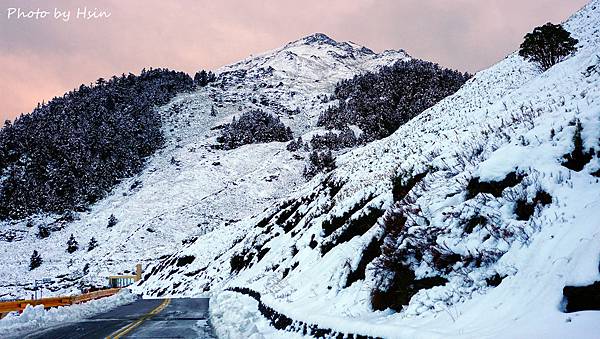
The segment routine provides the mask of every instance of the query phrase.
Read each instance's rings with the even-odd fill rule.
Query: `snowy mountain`
[[[291,325],[310,324],[338,332],[394,338],[437,338],[460,337],[494,338],[565,337],[593,338],[600,332],[598,312],[564,313],[563,287],[571,285],[584,286],[600,280],[598,251],[600,188],[598,180],[600,140],[600,1],[594,0],[563,24],[579,42],[577,53],[544,72],[514,54],[474,76],[460,90],[401,127],[392,135],[337,158],[337,170],[321,175],[292,191],[278,190],[280,200],[253,217],[239,220],[203,235],[171,257],[154,266],[138,290],[150,296],[190,296],[211,291],[216,303],[226,302],[224,289],[234,287],[253,290],[270,309],[296,321]],[[273,66],[272,75],[283,78],[309,59],[301,52],[314,45],[335,62],[345,59],[328,51],[338,44],[318,35],[292,43],[280,50],[224,68],[219,74],[224,77],[239,73],[244,64],[256,74]],[[399,294],[410,290],[408,305],[393,313],[389,291]],[[367,58],[375,56],[370,52],[345,43],[337,51]],[[575,167],[567,160],[576,157],[578,142],[589,157]],[[303,94],[301,103],[318,106],[318,97]],[[278,90],[267,83],[259,93],[266,96]],[[235,81],[221,81],[225,89],[235,88]],[[289,99],[287,108],[305,107]],[[305,117],[314,117],[310,108]]]
[[[403,51],[388,51],[378,54],[356,44],[336,42],[322,34],[315,34],[291,43],[283,47],[220,69],[216,81],[192,93],[181,95],[159,109],[162,115],[166,145],[151,157],[142,173],[132,178],[126,178],[108,196],[92,206],[89,212],[75,213],[73,222],[54,215],[40,215],[21,221],[5,222],[0,227],[0,250],[4,258],[0,286],[0,298],[28,297],[36,279],[53,278],[54,283],[46,287],[45,293],[62,294],[75,291],[80,284],[104,284],[103,277],[132,270],[136,263],[141,262],[147,267],[159,262],[161,257],[170,255],[198,237],[221,229],[256,214],[297,189],[306,182],[301,173],[305,162],[284,149],[285,143],[254,144],[227,151],[213,148],[220,126],[231,121],[232,117],[252,109],[260,109],[279,116],[298,136],[315,130],[315,119],[327,104],[325,98],[331,94],[337,81],[409,58]],[[30,256],[35,249],[41,254],[43,265],[29,272]],[[79,250],[72,254],[66,253],[67,241],[72,233],[79,244]],[[50,237],[39,239],[37,225],[49,225]],[[98,247],[87,252],[90,239],[97,239]],[[114,226],[108,227],[111,214],[118,220]],[[216,117],[209,114],[214,107]]]

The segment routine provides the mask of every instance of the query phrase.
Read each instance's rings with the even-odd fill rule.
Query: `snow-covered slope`
[[[217,98],[219,103],[235,102],[244,108],[256,108],[268,110],[280,116],[286,125],[290,126],[294,131],[305,132],[314,126],[335,84],[339,81],[367,71],[375,71],[383,65],[390,65],[399,60],[405,60],[410,58],[404,51],[387,50],[378,54],[365,47],[359,46],[351,42],[337,42],[322,33],[318,33],[287,44],[284,47],[249,58],[217,70],[218,77],[217,87],[223,90]],[[240,98],[247,98],[246,103],[240,103]]]
[[[231,121],[233,116],[257,108],[279,115],[285,123],[292,127],[296,136],[314,128],[315,118],[326,104],[324,98],[331,94],[336,81],[407,58],[403,51],[388,51],[378,54],[350,43],[338,43],[321,34],[315,34],[289,44],[281,48],[218,70],[218,81],[193,93],[181,95],[160,110],[164,118],[166,145],[150,159],[145,170],[135,178],[127,178],[107,197],[92,207],[90,212],[76,213],[74,222],[58,221],[52,216],[39,216],[32,218],[29,228],[26,221],[0,225],[0,249],[3,259],[0,275],[0,298],[24,297],[29,295],[35,279],[53,278],[55,282],[47,287],[44,293],[62,294],[72,291],[81,283],[104,283],[103,277],[132,270],[138,261],[147,266],[159,262],[161,256],[169,255],[197,237],[220,229],[256,213],[297,189],[305,181],[302,177],[303,160],[294,158],[292,153],[285,151],[285,143],[252,144],[228,151],[212,149],[219,131],[213,128]],[[33,250],[38,250],[44,262],[39,268],[29,272],[29,260]],[[79,243],[80,249],[72,254],[66,253],[66,243],[71,233]],[[47,225],[54,230],[48,238],[38,239],[37,225]],[[93,236],[100,246],[88,252],[88,242]],[[107,227],[111,213],[120,221],[114,227]],[[210,116],[212,106],[217,110],[217,116]]]
[[[139,289],[150,295],[193,295],[232,286],[249,287],[261,293],[263,302],[292,318],[348,333],[359,333],[394,338],[446,338],[450,337],[503,338],[557,337],[594,338],[600,334],[600,313],[592,312],[562,313],[562,288],[567,285],[585,285],[599,280],[600,216],[600,184],[598,180],[600,136],[600,0],[594,0],[563,25],[579,42],[577,53],[543,73],[515,54],[473,77],[460,90],[400,128],[395,134],[337,158],[338,170],[314,178],[311,182],[254,218],[245,219],[198,238],[193,244],[159,264]],[[373,311],[370,306],[372,290],[384,287],[389,276],[374,269],[372,251],[366,248],[383,236],[385,245],[400,252],[417,278],[442,277],[449,282],[419,291],[401,312]],[[566,168],[563,157],[573,151],[578,120],[585,149],[594,148],[594,154],[582,169]],[[403,196],[394,198],[392,180],[397,177],[411,190]],[[392,233],[391,216],[402,216],[407,220]],[[533,205],[530,216],[519,208]],[[504,189],[496,194],[487,186]]]

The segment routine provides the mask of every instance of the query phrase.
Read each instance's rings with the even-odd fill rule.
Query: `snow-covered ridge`
[[[586,284],[600,280],[598,269],[599,218],[600,186],[594,174],[600,167],[597,155],[580,172],[562,166],[562,157],[572,151],[576,119],[581,122],[584,148],[600,149],[600,11],[600,1],[594,0],[563,25],[579,40],[577,53],[543,73],[515,54],[476,75],[457,92],[403,126],[389,138],[375,142],[338,158],[338,169],[313,181],[256,217],[230,225],[225,233],[209,233],[158,266],[151,278],[138,288],[152,295],[187,295],[229,286],[249,287],[261,292],[263,300],[290,317],[347,332],[367,333],[389,338],[420,337],[591,337],[600,330],[597,312],[561,313],[562,287],[571,284]],[[382,282],[371,266],[363,267],[364,276],[349,283],[349,277],[360,269],[364,249],[384,232],[384,216],[363,225],[372,209],[384,210],[387,215],[401,212],[409,216],[403,237],[390,239],[399,248],[415,246],[413,242],[422,242],[422,259],[410,261],[417,278],[442,276],[449,280],[445,285],[419,291],[401,313],[370,310],[370,292]],[[498,196],[477,192],[467,192],[468,183],[477,177],[485,181],[499,181],[514,171],[524,178]],[[402,202],[393,201],[391,178],[399,176],[406,180],[427,173]],[[544,191],[552,197],[552,203],[536,207],[524,221],[515,212],[518,203],[535,203],[537,193]],[[323,223],[342,218],[342,225],[332,232],[324,232]],[[193,263],[177,267],[175,262],[181,257],[194,257]],[[461,258],[440,265],[438,255]],[[467,231],[466,223],[481,218],[490,221],[477,223]],[[362,230],[354,234],[350,226]],[[420,234],[435,235],[430,240]]]
[[[324,99],[331,94],[337,81],[407,58],[404,53],[368,53],[353,45],[351,51],[346,44],[329,42],[326,46],[319,43],[297,42],[221,69],[216,82],[193,93],[180,95],[167,105],[159,109],[162,115],[166,146],[149,159],[146,169],[135,178],[127,178],[107,197],[93,206],[89,212],[76,213],[74,222],[57,221],[51,216],[37,216],[32,219],[34,227],[27,227],[27,221],[0,225],[0,251],[4,257],[0,285],[0,298],[14,298],[28,295],[35,279],[53,278],[55,283],[45,288],[44,294],[65,294],[77,289],[80,284],[105,284],[103,277],[132,270],[139,261],[147,268],[204,234],[227,232],[227,227],[243,219],[256,214],[297,189],[305,181],[302,176],[303,162],[285,149],[285,143],[254,144],[227,151],[213,149],[218,126],[231,121],[232,117],[252,109],[261,109],[278,116],[293,129],[296,136],[315,130],[314,123],[318,115],[328,104]],[[29,272],[29,259],[35,249],[41,254],[43,265]],[[79,243],[79,250],[72,254],[66,253],[66,243],[71,233]],[[49,225],[53,230],[48,238],[39,239],[37,225]],[[98,247],[88,252],[88,244],[92,237],[98,242]],[[118,220],[117,224],[108,228],[108,219],[113,214]],[[209,115],[213,106],[217,116]]]
[[[284,119],[285,123],[295,131],[303,133],[314,127],[317,117],[327,105],[326,98],[333,90],[336,83],[360,73],[378,70],[381,66],[390,65],[400,60],[407,60],[411,57],[402,50],[397,51],[389,50],[378,54],[365,47],[349,42],[337,42],[322,33],[317,33],[290,43],[278,49],[257,55],[217,70],[218,77],[216,86],[225,91],[220,94],[220,100],[233,101],[232,97],[246,97],[248,101],[268,103],[265,105],[250,105],[250,107],[270,110]]]

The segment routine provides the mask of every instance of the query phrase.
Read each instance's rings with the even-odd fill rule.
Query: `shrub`
[[[541,190],[536,193],[536,195],[531,202],[528,202],[527,199],[520,199],[516,201],[514,211],[517,217],[517,219],[522,221],[529,220],[532,215],[534,214],[536,205],[540,205],[544,206],[552,203],[552,196],[546,192]]]
[[[405,182],[402,175],[396,176],[392,178],[392,192],[394,201],[397,202],[401,200],[413,189],[415,185],[423,179],[427,174],[427,172],[423,172],[412,176]]]
[[[546,24],[535,28],[533,32],[526,34],[523,42],[520,46],[519,55],[526,59],[536,63],[544,70],[548,69],[565,58],[576,50],[577,39],[571,37],[570,33],[563,28],[561,24],[555,25],[551,23]]]
[[[364,212],[355,219],[349,219],[342,230],[331,239],[321,244],[321,252],[323,256],[325,254],[330,250],[339,244],[347,242],[356,236],[360,236],[364,234],[375,225],[377,220],[384,214],[384,210],[376,207],[369,206],[364,211]],[[325,227],[323,231],[326,231]]]
[[[381,253],[381,247],[383,244],[383,236],[380,240],[378,237],[373,237],[367,246],[363,250],[361,254],[361,258],[358,265],[356,269],[352,270],[348,275],[344,287],[348,287],[352,285],[356,281],[365,279],[366,273],[367,265],[377,258]]]
[[[488,182],[484,181],[480,181],[480,178],[476,177],[472,178],[469,182],[466,188],[467,191],[466,198],[470,199],[474,197],[480,193],[486,193],[491,194],[495,197],[499,197],[502,196],[502,193],[506,188],[515,186],[522,181],[523,177],[515,172],[511,172],[506,175],[506,177],[499,181],[492,181]]]
[[[499,286],[502,281],[505,277],[506,276],[501,276],[501,275],[497,273],[492,276],[485,279],[488,286],[492,287],[496,287]]]
[[[292,140],[286,147],[287,150],[291,152],[295,152],[302,148],[304,144],[301,136],[299,136],[296,140]]]
[[[221,147],[225,149],[233,149],[246,144],[279,141],[287,141],[292,140],[293,136],[291,129],[283,124],[278,117],[272,115],[260,110],[256,110],[242,114],[240,118],[236,120],[235,117],[231,123],[224,126],[217,141],[222,144]]]
[[[37,250],[34,250],[32,255],[30,259],[30,264],[29,269],[32,270],[40,266],[42,266],[41,265],[43,261]]]
[[[475,228],[476,227],[481,225],[482,226],[488,224],[488,220],[486,217],[479,215],[475,215],[470,218],[469,218],[465,224],[464,228],[464,232],[467,234],[471,234]]]
[[[384,289],[374,289],[371,293],[371,305],[374,310],[384,310],[389,308],[399,313],[404,306],[408,304],[413,296],[419,291],[423,289],[428,289],[437,286],[444,285],[448,280],[442,277],[431,277],[420,279],[415,279],[415,273],[407,266],[398,262],[392,273],[393,276],[388,287]]]
[[[372,195],[367,195],[354,204],[353,206],[345,210],[344,211],[341,216],[333,215],[329,219],[323,220],[321,225],[323,232],[323,236],[326,237],[330,235],[344,225],[350,221],[351,216],[366,207],[366,206],[373,197]]]
[[[231,273],[238,272],[245,268],[246,267],[248,263],[245,258],[245,254],[238,253],[231,257],[230,262]]]
[[[191,255],[188,255],[178,258],[177,263],[176,262],[177,267],[181,267],[192,263],[195,259],[195,256]]]
[[[562,165],[567,168],[579,172],[584,168],[586,164],[590,162],[594,154],[594,150],[585,151],[581,134],[583,130],[582,123],[578,120],[576,120],[575,125],[575,131],[573,137],[573,149],[571,153],[567,154],[563,157]]]
[[[563,294],[565,301],[564,312],[574,312],[590,310],[596,311],[600,310],[600,281],[598,281],[586,286],[565,286],[563,289]]]

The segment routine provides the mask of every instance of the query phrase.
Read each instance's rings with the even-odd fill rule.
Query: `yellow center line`
[[[166,298],[160,305],[148,313],[144,315],[135,321],[120,329],[108,336],[106,339],[118,339],[126,335],[139,326],[145,321],[155,315],[159,313],[167,307],[172,299]]]

